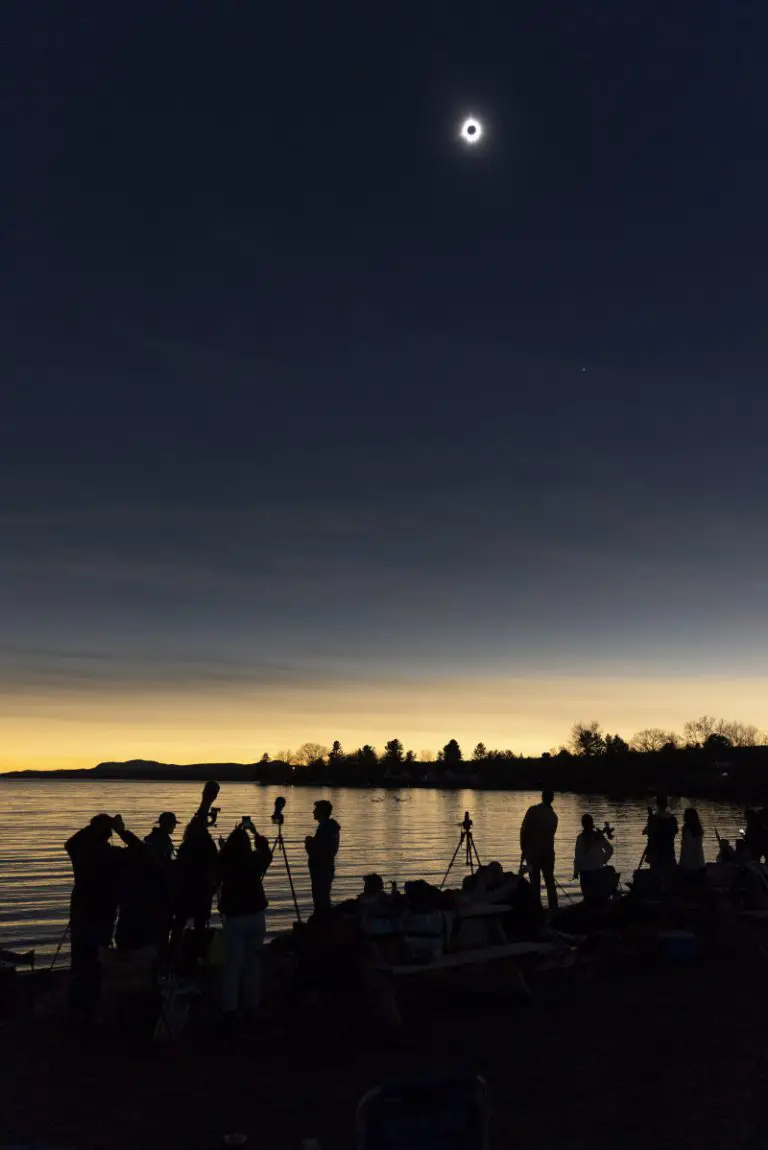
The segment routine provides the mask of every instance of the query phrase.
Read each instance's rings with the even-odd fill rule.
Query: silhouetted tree
[[[412,750],[408,750],[405,755],[405,759],[404,761],[406,766],[412,766],[416,760],[415,758],[415,754]]]
[[[687,745],[693,747],[699,747],[704,745],[711,734],[715,733],[717,720],[711,716],[704,715],[696,719],[687,721],[684,725],[684,737]]]
[[[646,753],[660,751],[666,744],[677,741],[677,736],[672,732],[656,728],[648,728],[638,732],[632,737],[631,745],[634,750]]]
[[[758,739],[758,729],[753,725],[745,724],[739,721],[732,721],[718,720],[715,727],[715,733],[726,737],[733,746],[744,747],[757,745]]]
[[[278,750],[276,754],[276,760],[291,765],[295,765],[297,761],[297,753],[289,749]]]
[[[328,761],[329,765],[338,765],[343,760],[344,756],[342,746],[339,740],[335,740],[328,755]]]
[[[605,753],[605,742],[600,725],[595,719],[589,723],[575,723],[572,729],[571,740],[571,747],[574,753],[581,757],[594,757]]]
[[[486,759],[489,757],[487,749],[484,743],[479,742],[475,747],[472,753],[472,759],[475,761],[481,761]]]
[[[719,733],[712,733],[707,738],[704,744],[704,748],[715,757],[723,753],[726,753],[731,750],[733,745],[727,736]]]
[[[360,768],[364,770],[375,770],[378,766],[379,761],[375,749],[370,745],[366,744],[360,748],[357,753],[357,757]]]
[[[328,748],[318,743],[306,742],[297,751],[297,759],[300,765],[309,766],[313,764],[324,760],[328,753]]]
[[[455,739],[451,739],[444,747],[441,754],[441,760],[447,769],[453,769],[459,767],[462,763],[462,755],[460,747],[458,743]]]
[[[626,741],[619,735],[606,735],[604,742],[604,752],[606,757],[619,758],[625,757],[629,752],[630,748]]]
[[[705,746],[712,735],[716,735],[726,739],[731,746],[749,747],[758,745],[760,735],[756,726],[732,720],[717,719],[711,716],[705,715],[685,723],[684,732],[686,743],[693,747],[700,747]]]
[[[382,762],[391,768],[402,765],[404,755],[402,742],[399,739],[395,738],[390,740],[386,743]]]
[[[433,751],[429,749],[424,749],[419,752],[419,762],[427,764],[435,762],[435,755]]]
[[[259,761],[260,765],[267,765],[270,761],[270,757],[268,753],[264,752],[261,757]]]

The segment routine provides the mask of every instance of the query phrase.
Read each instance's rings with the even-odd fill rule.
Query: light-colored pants
[[[224,966],[222,980],[222,1007],[225,1012],[232,1012],[238,1009],[252,1010],[259,1006],[261,991],[261,956],[266,930],[265,913],[258,913],[227,918],[223,926]]]

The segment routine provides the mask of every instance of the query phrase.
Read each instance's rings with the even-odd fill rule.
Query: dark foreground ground
[[[73,1051],[66,1043],[59,1022],[39,1021],[0,1029],[0,1091],[4,1142],[37,1142],[77,1150],[217,1147],[227,1132],[246,1132],[249,1148],[298,1147],[303,1137],[316,1137],[324,1149],[354,1146],[354,1107],[367,1088],[398,1076],[430,1070],[470,1069],[486,1076],[493,1098],[492,1146],[527,1148],[638,1147],[754,1148],[768,1146],[768,963],[751,942],[732,953],[687,966],[665,963],[595,966],[540,974],[531,980],[533,998],[528,1002],[503,997],[457,1003],[416,988],[405,1000],[407,1023],[398,1038],[359,1037],[340,1019],[338,1025],[313,1017],[291,1019],[285,1037],[253,1036],[248,1045],[208,1033],[172,1046],[130,1051],[112,1037],[90,1053]]]

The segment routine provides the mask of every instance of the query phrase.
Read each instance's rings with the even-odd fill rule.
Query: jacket
[[[340,826],[335,819],[331,818],[319,823],[315,835],[307,840],[306,846],[310,870],[333,870],[336,856],[338,852],[340,839]]]
[[[70,916],[74,922],[87,921],[111,929],[116,921],[120,881],[131,850],[141,846],[140,841],[127,830],[124,835],[128,850],[118,847],[95,835],[91,827],[87,826],[72,836],[64,846],[71,860],[74,874],[74,886],[71,897]]]
[[[583,831],[577,836],[575,849],[574,868],[574,876],[578,877],[582,872],[599,870],[608,863],[613,854],[613,847],[601,832],[592,832],[589,836]]]
[[[537,857],[543,854],[554,852],[554,840],[558,825],[558,817],[551,806],[542,802],[529,808],[526,813],[521,827],[520,836],[521,849],[525,858],[530,861],[531,856]]]
[[[219,878],[221,886],[219,901],[219,909],[224,918],[235,917],[260,913],[266,909],[268,902],[263,887],[262,878],[272,861],[273,855],[266,838],[256,836],[254,849],[246,858],[230,856],[224,848],[219,858]]]

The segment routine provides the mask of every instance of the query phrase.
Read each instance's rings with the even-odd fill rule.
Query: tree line
[[[475,745],[468,760],[456,739],[450,739],[436,754],[429,750],[406,750],[401,740],[395,737],[386,743],[382,753],[368,743],[349,753],[344,751],[339,741],[334,741],[331,747],[316,742],[305,742],[297,750],[281,749],[273,758],[265,752],[259,765],[278,763],[297,768],[328,768],[357,767],[364,771],[380,769],[397,773],[427,767],[431,773],[440,773],[495,762],[568,760],[572,758],[613,760],[652,755],[667,757],[676,753],[706,751],[719,756],[743,748],[768,750],[768,736],[754,725],[703,715],[684,724],[682,733],[660,728],[647,728],[636,732],[628,742],[621,735],[606,733],[598,721],[574,723],[568,742],[539,756],[522,756],[511,750],[489,749],[482,741]]]
[[[480,741],[467,756],[456,739],[451,739],[437,752],[407,750],[399,738],[389,740],[380,753],[373,745],[364,745],[348,753],[337,740],[330,746],[308,741],[295,751],[282,750],[273,758],[267,753],[251,769],[254,780],[265,782],[349,786],[451,786],[484,789],[528,790],[550,785],[555,790],[616,795],[645,795],[659,790],[687,796],[759,799],[768,799],[768,738],[754,726],[704,715],[685,723],[681,733],[659,728],[642,729],[628,741],[618,734],[606,733],[598,721],[574,723],[568,743],[536,756],[520,755],[511,750],[491,749]]]

